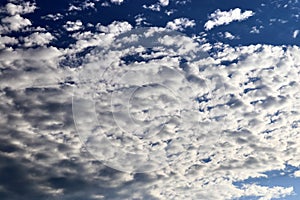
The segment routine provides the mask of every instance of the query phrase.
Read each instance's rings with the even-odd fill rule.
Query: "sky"
[[[27,200],[43,199],[47,200],[146,199],[152,200],[179,199],[261,200],[282,199],[290,200],[299,199],[300,189],[300,109],[299,98],[300,81],[299,15],[300,3],[296,0],[249,1],[243,0],[224,1],[170,0],[124,0],[46,1],[6,0],[0,4],[0,160],[0,200]]]

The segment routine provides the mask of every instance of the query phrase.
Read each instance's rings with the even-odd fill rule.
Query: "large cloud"
[[[73,34],[76,43],[65,49],[53,47],[41,47],[25,49],[8,48],[0,53],[0,109],[3,114],[0,121],[2,138],[0,144],[1,174],[0,183],[1,187],[0,196],[4,199],[163,199],[231,199],[246,196],[257,196],[263,199],[281,198],[292,193],[293,188],[259,186],[258,184],[246,184],[239,188],[233,183],[252,177],[262,177],[266,171],[282,169],[288,164],[296,167],[300,166],[299,125],[299,73],[300,49],[296,46],[255,45],[236,47],[220,44],[213,46],[218,51],[210,57],[196,56],[210,45],[197,44],[191,38],[177,34],[162,36],[156,39],[160,45],[150,51],[147,47],[148,43],[141,43],[141,46],[130,46],[137,37],[133,34],[126,38],[117,36],[133,28],[125,22],[115,22],[108,26],[98,25],[100,32],[78,32]],[[162,66],[179,70],[188,83],[197,93],[194,99],[180,106],[187,109],[201,108],[196,116],[190,116],[190,121],[180,127],[182,136],[171,138],[167,134],[163,147],[175,153],[164,168],[144,174],[121,172],[105,166],[89,153],[78,136],[74,125],[72,113],[72,97],[73,89],[84,80],[78,73],[80,69],[92,69],[92,72],[100,72],[99,66],[108,68],[107,78],[122,75],[122,70],[126,70],[127,74],[137,72],[143,65],[156,69]],[[132,140],[124,144],[112,134],[110,142],[130,151]],[[131,101],[152,97],[150,87],[149,91],[141,90]],[[114,91],[114,81],[121,79],[113,79],[111,83],[104,84],[101,91]],[[190,130],[201,122],[205,134]],[[132,109],[134,116],[145,117],[138,112],[140,104]],[[159,28],[153,28],[148,31],[149,36],[163,30]],[[150,147],[136,146],[139,151],[151,151]],[[175,126],[169,126],[169,132],[178,131]],[[7,43],[15,43],[14,39],[6,38]],[[194,93],[183,92],[188,97],[193,97]],[[99,108],[110,107],[98,102]],[[89,77],[97,78],[97,74],[91,72]],[[161,101],[157,101],[157,107],[162,106]],[[153,70],[150,75],[160,72]],[[167,77],[175,84],[179,83]],[[210,89],[207,95],[202,93]],[[161,73],[158,77],[169,73]],[[81,61],[74,64],[80,57]],[[156,140],[162,139],[157,135]]]

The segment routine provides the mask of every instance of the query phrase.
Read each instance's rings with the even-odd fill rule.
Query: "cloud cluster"
[[[215,27],[217,26],[226,25],[234,21],[241,21],[245,20],[254,15],[254,12],[250,10],[245,10],[247,11],[242,12],[240,8],[234,8],[236,9],[231,9],[228,11],[222,11],[218,9],[213,13],[210,14],[209,19],[205,24],[204,27],[206,30],[210,30]]]
[[[36,4],[34,3],[20,1],[18,6],[16,2],[8,3],[4,6],[0,8],[1,12],[6,16],[1,19],[2,24],[0,26],[0,49],[8,50],[10,48],[12,49],[18,47],[35,47],[39,46],[39,47],[47,45],[55,38],[50,32],[46,32],[46,29],[42,27],[34,27],[30,19],[23,17],[23,15],[34,12],[37,8]],[[24,34],[19,36],[16,34],[12,38],[11,33],[21,32]]]
[[[184,28],[193,27],[196,25],[194,20],[191,20],[187,18],[176,18],[178,19],[174,19],[174,20],[167,23],[166,28],[168,28],[172,30],[183,30]]]
[[[67,21],[65,25],[63,26],[66,30],[70,32],[77,31],[83,29],[83,25],[81,21],[79,20],[74,21],[76,22],[71,21]]]
[[[24,46],[26,47],[39,46],[43,46],[48,44],[55,38],[52,34],[48,32],[44,33],[34,32],[33,34],[29,35],[29,36],[24,38]]]
[[[123,3],[124,0],[110,0],[111,2],[112,3],[119,4]]]
[[[284,197],[293,193],[293,187],[270,187],[257,184],[248,184],[238,187],[233,183],[255,177],[266,177],[265,171],[284,169],[286,164],[296,167],[300,167],[300,139],[299,135],[300,121],[299,105],[300,47],[294,46],[254,45],[235,47],[222,44],[199,44],[192,39],[179,33],[173,34],[168,29],[153,27],[138,33],[128,22],[115,22],[107,26],[97,24],[97,32],[81,31],[82,24],[74,22],[65,27],[71,31],[76,31],[72,35],[76,42],[66,48],[46,47],[53,36],[46,33],[33,33],[24,39],[24,45],[30,48],[5,48],[5,44],[16,44],[18,40],[8,36],[0,37],[1,44],[5,49],[0,52],[0,108],[2,115],[0,121],[1,130],[0,155],[0,195],[2,199],[104,199],[230,199],[251,196],[255,196],[265,200]],[[117,148],[105,150],[108,159],[114,159],[118,153],[115,149],[151,153],[160,149],[166,152],[166,165],[157,171],[145,173],[129,173],[118,171],[100,162],[89,147],[83,144],[99,145],[96,134],[105,137]],[[101,122],[91,132],[95,134],[88,138],[82,138],[82,133],[78,134],[72,117],[72,99],[73,89],[79,94],[89,95],[96,102],[97,120]],[[162,119],[167,119],[164,129],[164,134],[155,135],[149,139],[140,134],[132,135],[119,130],[131,128],[126,125],[127,113],[123,112],[127,107],[136,123],[142,124],[141,119],[148,120],[155,125]],[[245,19],[254,13],[235,9],[228,12],[215,11],[206,27],[208,29],[237,20]],[[87,111],[79,121],[82,127],[92,128],[88,126],[94,113]],[[17,7],[11,7],[9,12],[17,16],[29,11],[29,6]],[[160,84],[166,87],[148,84],[146,89],[141,87],[133,91],[131,85],[168,80]],[[202,53],[208,47],[214,48],[214,53],[208,57]],[[182,119],[175,117],[179,114],[168,102],[182,108],[180,115]],[[156,101],[153,109],[144,109],[152,101]],[[126,91],[133,97],[127,100],[124,95]],[[114,94],[116,98],[111,102],[108,94]],[[13,27],[7,18],[8,31]],[[169,26],[178,29],[178,22]],[[121,123],[119,129],[112,123]],[[114,107],[114,112],[109,114],[110,108]],[[123,102],[132,102],[131,107]],[[117,121],[112,121],[112,113]],[[297,171],[294,176],[300,176]]]
[[[3,7],[0,9],[2,13],[5,13],[9,15],[1,19],[2,25],[0,25],[0,34],[7,33],[13,31],[18,31],[25,27],[32,25],[30,20],[23,17],[21,15],[34,12],[35,8],[36,10],[36,5],[29,2],[23,2],[19,5],[18,5],[11,3],[7,3],[5,7]]]
[[[143,4],[143,8],[148,9],[153,11],[157,11],[157,12],[161,11],[162,6],[163,7],[167,7],[169,4],[170,3],[169,0],[159,0],[157,3],[149,5],[150,6],[144,5]]]
[[[7,3],[5,7],[8,13],[8,14],[12,15],[21,14],[25,14],[35,12],[33,11],[37,8],[35,3],[25,2],[23,2],[19,5],[18,5],[11,3]]]
[[[1,19],[1,22],[7,26],[2,26],[0,30],[1,32],[5,32],[18,31],[26,27],[31,25],[31,21],[28,19],[22,17],[21,15],[17,14],[16,15],[5,17]]]

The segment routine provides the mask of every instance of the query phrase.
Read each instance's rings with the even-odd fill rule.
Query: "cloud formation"
[[[183,30],[184,28],[193,27],[196,25],[195,21],[193,20],[191,20],[187,18],[176,18],[178,19],[174,19],[174,20],[167,23],[166,28],[168,28],[172,30]]]
[[[293,187],[270,187],[257,184],[248,184],[238,187],[233,183],[253,177],[266,177],[265,171],[284,169],[286,164],[297,167],[300,165],[299,108],[300,48],[295,46],[254,45],[235,47],[223,44],[201,44],[182,34],[164,34],[156,37],[156,48],[149,49],[149,40],[139,41],[141,34],[130,32],[134,28],[127,22],[116,21],[106,26],[98,24],[96,32],[70,28],[75,42],[66,48],[47,46],[52,37],[46,33],[33,33],[23,41],[29,48],[16,47],[4,48],[8,44],[15,44],[19,40],[9,36],[1,37],[3,49],[0,53],[0,82],[1,116],[0,169],[0,195],[2,199],[52,199],[129,199],[231,199],[254,195],[262,199],[282,198],[293,193]],[[166,125],[166,135],[157,135],[147,145],[136,145],[141,139],[137,137],[119,134],[107,123],[99,123],[105,136],[115,145],[130,151],[134,150],[150,152],[159,147],[166,151],[170,157],[165,167],[153,172],[143,173],[129,173],[118,171],[102,163],[91,154],[79,136],[73,121],[72,110],[72,96],[74,88],[80,92],[89,92],[90,87],[85,88],[79,87],[87,77],[97,81],[106,69],[105,77],[112,82],[101,82],[91,86],[100,86],[94,96],[97,100],[97,110],[101,120],[110,122],[111,116],[103,111],[111,108],[111,104],[104,103],[109,92],[117,96],[113,104],[118,120],[123,119],[122,111],[124,98],[118,91],[126,86],[125,80],[145,81],[147,77],[165,77],[166,85],[177,89],[189,100],[182,101],[182,115],[190,120],[183,124],[175,121]],[[174,109],[165,102],[177,103],[171,92],[164,96],[168,89],[152,85],[146,90],[140,87],[129,101],[138,103],[130,109],[132,116],[137,119],[147,119],[155,121],[153,116],[161,116],[174,117]],[[157,106],[147,114],[140,99],[151,100],[156,99]],[[170,31],[163,28],[153,27],[149,30],[142,33],[143,37],[154,37],[157,33]],[[208,47],[215,48],[215,53],[208,57],[198,55]],[[172,79],[174,74],[170,68],[180,71],[182,79]],[[89,76],[79,76],[82,69],[91,69]],[[196,95],[187,88],[181,83],[186,83],[196,91]],[[143,77],[140,72],[146,68],[149,76]],[[89,117],[83,117],[81,122],[88,123]],[[212,19],[213,27],[221,23]],[[154,95],[153,89],[160,91],[159,95]],[[248,16],[240,12],[236,16]],[[9,11],[16,16],[18,11]],[[115,149],[111,149],[109,153],[116,153]],[[38,43],[33,41],[41,36]],[[195,128],[200,124],[200,130]]]
[[[236,9],[231,9],[228,11],[222,11],[218,9],[214,12],[210,14],[209,19],[205,24],[204,27],[207,31],[217,26],[226,25],[234,21],[241,21],[245,20],[254,15],[254,12],[250,10],[245,10],[247,11],[242,12],[240,8],[234,8]]]
[[[65,29],[70,32],[77,31],[83,29],[83,25],[81,21],[79,20],[74,21],[76,22],[71,21],[67,21],[65,25],[64,26]]]

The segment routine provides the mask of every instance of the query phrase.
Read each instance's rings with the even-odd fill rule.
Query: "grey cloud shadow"
[[[45,199],[60,199],[69,200],[94,199],[92,195],[102,195],[106,199],[131,199],[132,191],[143,190],[142,188],[135,188],[136,185],[143,186],[153,180],[146,175],[134,175],[133,180],[127,181],[122,178],[123,172],[118,171],[105,166],[100,162],[94,159],[86,152],[78,151],[79,145],[72,146],[75,142],[80,142],[77,136],[73,121],[72,114],[70,97],[66,97],[60,88],[45,89],[29,88],[20,91],[16,91],[10,88],[6,88],[1,90],[4,95],[0,96],[2,102],[6,102],[0,106],[1,113],[5,113],[5,119],[1,126],[0,151],[0,198],[4,200],[13,200],[22,199],[26,200]],[[57,196],[51,195],[49,191],[55,191],[63,188],[63,194]],[[144,190],[142,194],[144,199],[156,199]],[[88,164],[92,166],[87,169]],[[118,185],[113,184],[117,181]]]

